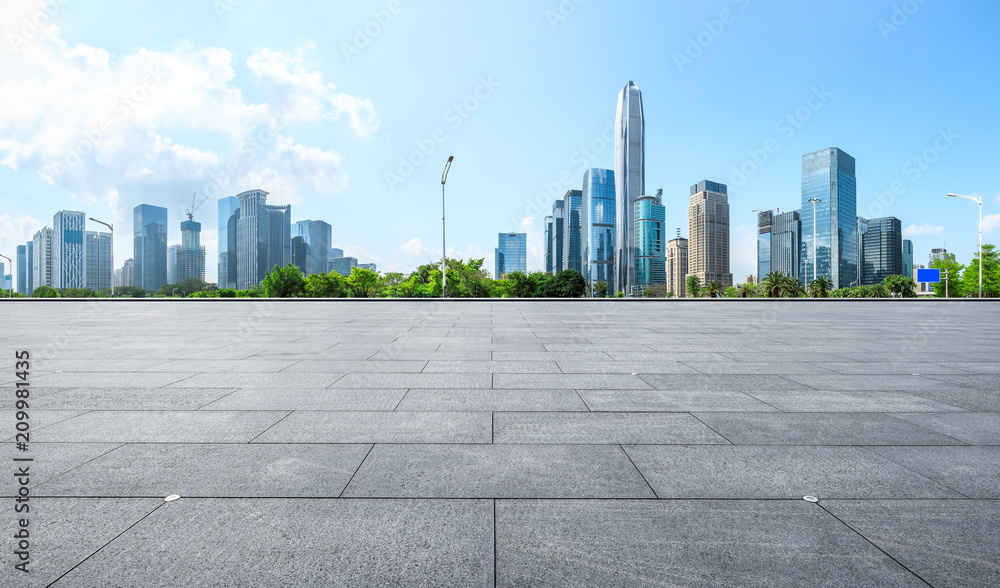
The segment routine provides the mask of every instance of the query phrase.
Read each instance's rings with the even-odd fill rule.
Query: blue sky
[[[646,121],[646,192],[664,187],[668,234],[686,233],[689,186],[705,178],[730,184],[733,272],[738,282],[755,271],[755,208],[799,209],[801,155],[828,146],[840,147],[857,159],[859,215],[899,217],[913,242],[917,264],[942,244],[967,262],[977,247],[975,204],[944,197],[950,191],[984,198],[985,242],[997,242],[1000,228],[997,97],[1000,89],[1000,4],[987,0],[689,1],[510,0],[497,2],[359,0],[279,3],[260,0],[178,0],[169,4],[97,0],[56,0],[46,15],[41,1],[6,0],[0,10],[0,252],[9,256],[58,210],[78,210],[116,224],[116,267],[131,255],[131,209],[142,202],[169,208],[171,244],[180,241],[179,225],[195,191],[214,197],[196,213],[208,248],[208,278],[216,278],[217,197],[258,187],[270,192],[269,202],[292,205],[293,220],[322,219],[333,225],[334,244],[384,271],[406,271],[440,256],[440,172],[449,154],[457,157],[448,183],[448,240],[450,255],[484,257],[491,269],[498,231],[523,230],[529,233],[529,270],[542,269],[542,223],[553,197],[580,186],[584,167],[613,167],[613,140],[609,140],[619,89],[633,79],[643,92]]]

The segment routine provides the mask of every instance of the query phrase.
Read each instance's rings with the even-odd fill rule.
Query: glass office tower
[[[757,277],[758,281],[764,278],[767,274],[771,272],[771,247],[772,233],[773,211],[767,210],[758,213],[757,261]]]
[[[134,254],[134,274],[135,285],[148,290],[157,291],[167,283],[167,228],[168,212],[166,208],[142,204],[135,207],[133,216]]]
[[[800,211],[792,211],[790,212],[777,214],[772,219],[770,239],[770,258],[769,271],[779,271],[785,276],[801,279],[800,274],[801,226]],[[758,278],[758,282],[767,275],[762,273]]]
[[[320,220],[306,220],[295,223],[292,227],[292,238],[301,237],[304,243],[304,249],[305,261],[302,270],[306,275],[313,274],[323,274],[328,272],[328,261],[331,257],[332,239],[332,226],[324,221]],[[303,255],[301,243],[300,246],[299,257]],[[296,252],[293,251],[293,259]],[[294,260],[293,264],[298,265]]]
[[[51,257],[52,261],[52,286],[57,289],[74,288],[87,288],[86,277],[87,259],[84,239],[86,218],[84,212],[72,211],[60,211],[53,216],[53,232]]]
[[[112,284],[113,268],[114,261],[113,256],[112,237],[110,233],[103,232],[87,231],[85,235],[86,245],[86,269],[87,273],[86,280],[86,287],[91,290],[96,291],[103,289],[110,289]]]
[[[236,224],[239,214],[239,201],[236,196],[219,198],[218,205],[218,288],[223,289],[236,287],[237,277],[236,247]]]
[[[553,259],[552,255],[553,235],[553,216],[546,216],[543,223],[545,228],[544,237],[545,243],[544,266],[544,271],[548,273],[553,273]]]
[[[564,262],[564,234],[565,229],[564,218],[564,213],[565,201],[561,199],[554,201],[552,210],[553,228],[551,236],[551,248],[553,256],[552,263],[552,270],[553,274],[557,273],[565,269]]]
[[[50,227],[44,227],[33,235],[33,241],[32,272],[33,276],[32,285],[32,292],[36,289],[42,286],[52,286],[52,275],[51,252],[52,248],[53,232]]]
[[[262,190],[251,190],[238,195],[239,205],[239,214],[236,223],[236,235],[237,289],[252,289],[262,282],[270,268],[270,246],[269,231],[271,224],[271,214],[266,205],[266,197],[268,193]]]
[[[634,205],[634,216],[635,220],[634,235],[636,286],[642,288],[666,285],[665,230],[665,209],[661,202],[662,189],[655,196],[644,196],[637,199]]]
[[[28,282],[28,269],[30,265],[28,261],[29,258],[26,245],[19,245],[16,249],[17,277],[17,292],[26,296],[30,294]]]
[[[268,271],[272,271],[276,266],[283,268],[291,263],[291,218],[290,205],[266,205],[269,219],[268,240],[269,259],[268,264]]]
[[[834,288],[848,287],[857,279],[858,271],[857,265],[858,253],[855,159],[840,149],[831,147],[804,155],[802,162],[802,194],[801,225],[802,231],[801,256],[803,282],[811,282],[815,276],[824,275],[830,279]],[[813,234],[814,218],[812,199],[818,199],[819,203],[815,204],[815,217],[816,235]],[[806,273],[807,262],[810,268]]]
[[[615,166],[614,173],[616,184],[615,229],[615,280],[612,287],[613,292],[627,292],[630,286],[635,284],[634,259],[634,202],[645,194],[644,179],[644,120],[641,93],[633,81],[629,81],[619,94],[616,116],[615,143]]]
[[[861,241],[861,285],[875,285],[880,283],[889,275],[903,275],[903,255],[901,221],[894,217],[871,219],[859,224],[859,229]]]
[[[188,279],[194,278],[204,281],[205,277],[205,265],[206,253],[205,246],[200,244],[201,223],[189,220],[181,223],[182,242],[177,250],[175,263],[176,283],[181,283]]]
[[[913,244],[911,240],[903,240],[902,243],[903,266],[901,275],[905,276],[912,277],[913,273]]]
[[[616,209],[615,190],[615,175],[612,170],[593,168],[584,172],[581,208],[582,258],[582,275],[592,285],[600,281],[607,283],[610,289],[614,283],[615,239],[615,213]]]
[[[573,269],[583,274],[582,215],[582,190],[570,190],[565,193],[563,211],[564,215],[563,222],[564,229],[563,234],[563,269]]]
[[[520,272],[527,273],[527,260],[526,233],[498,233],[498,246],[495,252],[495,279],[499,279],[505,274],[513,272]]]

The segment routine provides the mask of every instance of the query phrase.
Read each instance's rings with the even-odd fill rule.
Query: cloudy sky
[[[696,1],[511,0],[491,2],[381,0],[349,1],[179,0],[170,3],[111,0],[3,0],[0,17],[0,253],[10,256],[59,210],[78,210],[116,225],[116,266],[131,256],[132,208],[141,202],[168,208],[171,244],[194,199],[208,252],[208,279],[217,277],[217,197],[259,187],[270,192],[269,203],[292,205],[293,220],[322,219],[334,226],[334,244],[384,271],[407,271],[440,255],[440,172],[449,154],[457,157],[448,184],[448,254],[484,258],[491,269],[498,231],[523,230],[529,234],[529,269],[542,269],[542,221],[555,195],[579,187],[586,167],[613,167],[612,126],[617,92],[630,79],[643,91],[646,120],[646,193],[664,187],[668,233],[686,233],[689,186],[705,178],[730,184],[734,273],[738,281],[755,271],[754,209],[799,209],[801,154],[837,145],[857,159],[859,215],[900,217],[915,245],[915,261],[925,260],[931,247],[945,246],[968,261],[977,245],[975,205],[944,197],[951,191],[983,197],[987,243],[1000,237],[1000,168],[997,164],[1000,4],[988,0]]]

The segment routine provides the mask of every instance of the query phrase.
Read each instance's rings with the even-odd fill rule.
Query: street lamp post
[[[442,278],[442,298],[446,298],[446,244],[445,221],[445,186],[448,174],[454,159],[451,155],[448,159],[444,168],[441,180],[442,190]]]
[[[6,259],[10,264],[11,268],[12,278],[13,278],[13,263],[14,263],[12,259],[1,254],[0,253],[0,258]],[[11,288],[9,292],[9,298],[12,298],[12,285]],[[4,277],[6,276],[0,276],[0,278]],[[13,283],[13,279],[12,280]]]
[[[89,220],[105,226],[109,228],[111,232],[112,252],[112,258],[111,297],[114,298],[114,249],[113,250],[114,242],[114,229],[113,224],[106,223],[90,217]],[[97,242],[97,255],[98,261],[97,282],[98,290],[100,290],[100,284],[101,276],[100,267],[101,263],[100,248],[100,236],[98,233]]]
[[[812,233],[813,249],[812,255],[814,282],[816,278],[818,264],[816,258],[816,241],[817,237],[816,233],[817,229],[816,218],[816,205],[822,201],[816,198],[813,198],[807,201],[813,205],[813,235]]]
[[[982,298],[983,261],[982,244],[982,200],[972,197],[949,193],[947,196],[967,199],[976,202],[979,206],[979,298]]]

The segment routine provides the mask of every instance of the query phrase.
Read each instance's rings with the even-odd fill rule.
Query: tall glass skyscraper
[[[268,193],[262,190],[251,190],[238,195],[239,205],[239,214],[236,224],[236,233],[237,289],[252,289],[264,281],[267,271],[271,270],[269,230],[271,225],[270,213],[266,205],[266,197]]]
[[[561,199],[554,201],[552,210],[553,228],[550,245],[553,257],[552,262],[552,270],[553,274],[557,273],[565,268],[564,262],[565,232],[564,212],[565,208],[565,201]]]
[[[642,288],[666,285],[665,230],[665,209],[662,203],[662,189],[654,196],[643,196],[636,200],[634,207],[635,228],[634,234],[636,286]]]
[[[273,270],[275,266],[284,267],[291,263],[291,218],[290,205],[266,205],[269,217],[269,252],[268,271]]]
[[[831,147],[804,155],[802,162],[802,197],[801,220],[802,233],[801,254],[803,282],[811,282],[815,276],[824,275],[830,279],[834,288],[848,287],[856,280],[858,273],[857,263],[858,255],[855,159],[838,148]],[[815,205],[816,235],[813,234],[813,199],[820,200]],[[805,266],[808,262],[809,268],[807,273]]]
[[[134,249],[134,274],[135,285],[148,290],[157,291],[167,283],[167,226],[168,212],[166,208],[142,204],[135,207],[133,219]]]
[[[615,142],[615,165],[614,174],[616,185],[615,228],[615,262],[613,291],[618,292],[627,292],[630,286],[635,284],[634,259],[634,202],[645,194],[644,179],[644,122],[641,93],[633,81],[629,81],[619,94],[616,117]]]
[[[563,223],[564,227],[563,234],[563,269],[573,269],[583,274],[582,215],[582,190],[570,190],[565,193],[563,210],[564,216]]]
[[[87,231],[85,236],[86,242],[86,269],[87,273],[86,282],[86,287],[91,290],[110,289],[112,284],[113,268],[114,261],[113,256],[112,238],[111,233]]]
[[[615,237],[615,215],[616,209],[615,192],[616,188],[614,170],[593,168],[584,172],[581,211],[581,223],[583,240],[582,249],[583,266],[581,272],[590,285],[602,280],[611,288],[614,283]]]
[[[28,267],[30,267],[28,254],[26,245],[19,245],[16,249],[17,277],[17,292],[26,296],[30,294],[28,282]]]
[[[792,211],[790,212],[777,214],[772,219],[770,239],[770,271],[777,271],[786,276],[801,279],[800,274],[801,226],[800,211]],[[766,274],[758,275],[758,280],[762,279]]]
[[[913,273],[913,244],[911,240],[904,239],[902,242],[902,246],[903,266],[901,275],[909,277],[912,277]]]
[[[495,252],[495,278],[499,279],[505,274],[513,272],[527,272],[527,260],[526,233],[498,233],[498,246]]]
[[[83,212],[71,211],[59,211],[53,219],[52,262],[52,286],[58,289],[69,288],[86,288],[86,264],[87,260],[84,240],[86,217]]]
[[[239,217],[239,201],[236,196],[219,198],[218,207],[218,285],[219,289],[230,288],[236,288],[237,276],[237,264],[236,260],[237,238],[236,224]]]
[[[193,278],[205,281],[205,267],[206,255],[205,246],[201,245],[200,241],[201,223],[189,220],[181,223],[181,229],[182,241],[176,252],[175,283],[180,283]]]
[[[36,289],[42,286],[52,286],[52,272],[51,255],[53,236],[53,230],[49,227],[44,227],[33,235],[33,242],[32,271],[33,275],[32,286],[32,292]]]
[[[299,237],[303,240],[299,246],[298,257],[304,258],[304,263],[300,268],[306,275],[313,274],[324,274],[329,271],[328,267],[332,244],[332,226],[324,221],[303,220],[292,225],[292,238]],[[293,249],[293,259],[297,254]]]
[[[767,210],[758,213],[757,264],[757,277],[758,281],[764,278],[767,274],[771,272],[771,249],[772,231],[773,211]]]
[[[552,238],[553,226],[553,216],[546,216],[543,223],[545,228],[544,237],[545,243],[544,266],[544,271],[548,273],[554,273],[553,270],[552,246],[553,242]]]
[[[882,282],[889,275],[903,275],[903,255],[901,221],[894,217],[866,220],[860,218],[859,227],[861,251],[861,270],[860,285],[874,285]]]

